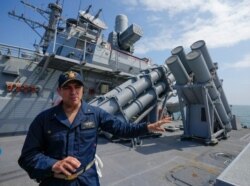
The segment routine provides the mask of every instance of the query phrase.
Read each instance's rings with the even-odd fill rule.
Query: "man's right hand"
[[[80,167],[81,163],[76,158],[69,156],[67,157],[62,160],[57,161],[52,167],[52,171],[56,174],[63,174],[67,176],[73,175],[71,174],[76,171],[76,169]]]

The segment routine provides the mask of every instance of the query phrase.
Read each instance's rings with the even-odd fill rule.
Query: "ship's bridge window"
[[[97,41],[91,40],[93,39],[89,39],[87,40],[86,38],[80,37],[81,38],[77,38],[79,39],[77,40],[75,48],[82,50],[86,47],[89,52],[90,48],[93,49],[93,44]]]
[[[87,30],[88,33],[92,35],[98,35],[100,33],[100,29],[95,25],[91,23],[87,20],[84,18],[80,17],[79,20],[79,24],[77,25]]]
[[[85,49],[84,48],[85,43],[84,45],[85,41],[82,37],[79,37],[77,40],[75,48],[83,50],[81,49]]]

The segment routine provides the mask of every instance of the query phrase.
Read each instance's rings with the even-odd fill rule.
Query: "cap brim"
[[[83,86],[84,86],[83,82],[79,80],[75,79],[70,79],[66,80],[63,84],[62,83],[60,87],[62,87],[66,85],[68,83],[72,81],[78,82],[79,83]]]

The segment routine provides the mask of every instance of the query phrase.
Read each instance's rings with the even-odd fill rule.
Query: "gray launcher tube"
[[[194,50],[187,54],[187,59],[189,66],[196,76],[197,82],[204,83],[209,82],[210,79],[211,81],[211,76],[207,67],[204,59],[200,52],[201,51],[196,51]],[[216,99],[215,105],[216,109],[220,116],[223,123],[226,125],[230,122],[227,114],[219,96],[219,94],[217,90],[213,81],[212,81],[210,86],[208,86],[208,91],[211,98],[214,102]],[[229,128],[230,128],[230,126],[226,126]]]
[[[179,46],[175,48],[171,51],[172,55],[177,55],[179,58],[181,62],[185,68],[185,69],[189,75],[191,72],[192,72],[190,68],[187,63],[186,56],[186,55],[182,46]]]
[[[165,63],[168,67],[174,76],[176,80],[176,84],[180,85],[184,85],[187,84],[190,80],[190,78],[186,70],[185,69],[185,68],[181,62],[178,56],[176,55],[172,55],[174,56],[171,56],[167,59],[166,59]]]
[[[113,97],[108,100],[105,101],[98,105],[100,106],[100,107],[110,113],[114,113],[118,111],[120,107],[122,107],[128,103],[136,98],[137,96],[150,87],[152,87],[152,83],[154,83],[160,79],[162,75],[162,73],[159,69],[155,69],[149,74],[144,75],[134,83],[130,85],[129,85],[125,88],[119,93]]]
[[[196,79],[197,83],[205,83],[211,80],[211,75],[206,65],[205,61],[203,57],[199,51],[192,51],[187,54],[187,59],[189,67],[190,67],[195,74]]]
[[[229,105],[226,97],[224,91],[222,87],[221,86],[220,91],[219,89],[221,99],[227,113],[231,115],[231,109]]]
[[[188,53],[187,58],[188,63],[193,72],[194,72],[197,83],[206,83],[210,81],[211,79],[211,75],[207,67],[204,59],[199,50],[196,51],[190,51],[192,52]],[[212,80],[211,83],[212,84],[208,90],[211,98],[213,100],[217,99],[219,96],[219,94],[217,90],[214,85],[214,83]]]
[[[196,42],[191,45],[191,49],[194,50],[200,50],[200,51],[202,54],[204,58],[208,68],[210,70],[214,69],[215,67],[208,52],[205,41],[204,40],[200,40]]]
[[[136,78],[132,78],[128,80],[122,84],[116,87],[112,90],[104,95],[105,97],[109,97],[113,96],[118,93],[122,91],[124,88],[133,83],[136,81]]]
[[[104,101],[104,100],[113,96],[116,94],[117,94],[123,90],[124,88],[133,83],[136,81],[136,77],[132,78],[128,80],[122,84],[116,87],[109,92],[102,96],[100,96],[96,98],[89,102],[89,104],[91,104],[93,106],[97,106]]]
[[[137,114],[143,110],[147,105],[152,104],[152,103],[154,100],[157,101],[157,96],[163,92],[166,88],[166,85],[164,83],[160,83],[156,85],[155,88],[152,89],[147,92],[143,95],[141,96],[125,109],[124,108],[124,113],[127,118],[130,119]]]
[[[120,106],[124,106],[126,104],[130,101],[136,98],[137,96],[148,88],[152,86],[152,83],[154,83],[160,79],[162,75],[160,70],[156,69],[150,73],[150,77],[149,79],[148,75],[145,75],[140,79],[134,83],[128,86],[118,94],[116,96],[118,102]]]
[[[168,75],[167,78],[169,84],[173,84],[175,80],[175,78],[173,74],[172,73]]]
[[[209,70],[211,71],[211,70],[215,69],[214,63],[212,61],[204,40],[199,40],[191,45],[191,49],[194,50],[199,50],[202,54]],[[220,81],[217,75],[217,73],[214,77],[214,80],[216,87],[219,91],[220,93],[220,95],[223,105],[224,106],[227,113],[231,113],[231,110],[228,103],[227,99],[223,90],[221,86],[221,82]],[[221,90],[218,89],[221,87]]]
[[[227,113],[229,114],[230,113],[231,115],[231,110],[227,100],[226,96],[222,87],[222,85],[221,81],[220,81],[218,76],[217,73],[216,73],[214,77],[214,79],[215,85],[219,92],[220,92],[220,96],[223,104]]]

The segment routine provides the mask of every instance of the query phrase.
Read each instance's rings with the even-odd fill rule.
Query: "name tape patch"
[[[95,128],[95,123],[92,121],[88,121],[86,122],[82,122],[81,125],[81,129],[90,129]]]

